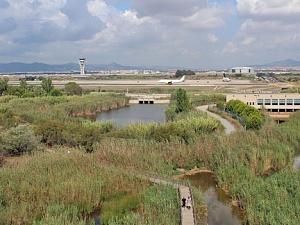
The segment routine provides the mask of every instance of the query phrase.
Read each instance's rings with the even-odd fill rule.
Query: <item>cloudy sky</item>
[[[194,69],[223,69],[235,66],[245,66],[253,64],[260,64],[287,59],[300,60],[300,0],[294,0],[0,0],[0,62],[23,62],[27,63],[40,62],[54,64],[77,62],[79,57],[85,57],[88,64],[105,64],[114,62],[119,64],[135,66],[146,65],[163,65],[171,68],[182,67]]]

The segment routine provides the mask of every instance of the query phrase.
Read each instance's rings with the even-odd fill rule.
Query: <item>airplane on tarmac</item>
[[[178,83],[186,81],[185,80],[185,74],[181,79],[175,80],[171,80],[163,79],[158,81],[159,83],[163,83],[167,85],[172,85],[174,83]]]
[[[231,80],[231,79],[225,76],[225,73],[223,73],[223,82],[230,82]]]

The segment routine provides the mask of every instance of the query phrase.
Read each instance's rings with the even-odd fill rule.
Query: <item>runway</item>
[[[186,80],[185,82],[169,85],[158,83],[158,80],[135,80],[131,79],[113,80],[104,80],[96,79],[98,80],[80,79],[70,79],[68,80],[52,80],[52,84],[56,87],[64,87],[67,83],[72,82],[76,82],[78,85],[88,87],[98,87],[105,86],[110,87],[108,86],[115,87],[126,87],[131,86],[140,87],[144,86],[151,87],[167,87],[165,86],[174,87],[209,87],[226,86],[230,87],[235,86],[239,86],[266,87],[270,84],[261,82],[254,83],[249,80],[233,80],[229,82],[224,82],[221,80],[212,79],[210,80]],[[27,81],[28,86],[41,86],[41,81]],[[15,80],[16,81],[9,81],[9,85],[15,86],[19,86],[20,82]]]

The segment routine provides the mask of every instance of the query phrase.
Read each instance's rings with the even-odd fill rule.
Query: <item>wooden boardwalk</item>
[[[192,197],[190,190],[191,189],[187,186],[176,184],[173,182],[171,182],[159,179],[154,178],[150,178],[150,181],[154,183],[167,185],[171,185],[175,188],[178,188],[180,200],[180,206],[181,206],[182,203],[181,200],[184,196],[187,200],[188,196],[190,196]],[[180,207],[180,208],[181,212],[181,225],[195,225],[194,210],[193,200],[191,203],[191,208],[189,209]]]
[[[190,209],[184,208],[181,207],[181,225],[194,225],[195,223],[194,217],[194,213],[193,200]],[[181,200],[184,196],[187,200],[188,196],[192,196],[190,190],[190,188],[186,186],[179,185],[179,192],[180,198]]]

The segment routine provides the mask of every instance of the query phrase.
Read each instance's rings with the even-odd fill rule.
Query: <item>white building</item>
[[[300,110],[300,93],[233,93],[226,95],[226,102],[233,100],[239,100],[243,102],[248,105],[252,106],[260,110],[265,110],[270,116],[279,121],[287,119],[291,113],[295,112]]]
[[[229,75],[230,74],[251,74],[255,73],[254,68],[250,67],[234,67],[228,70]]]

